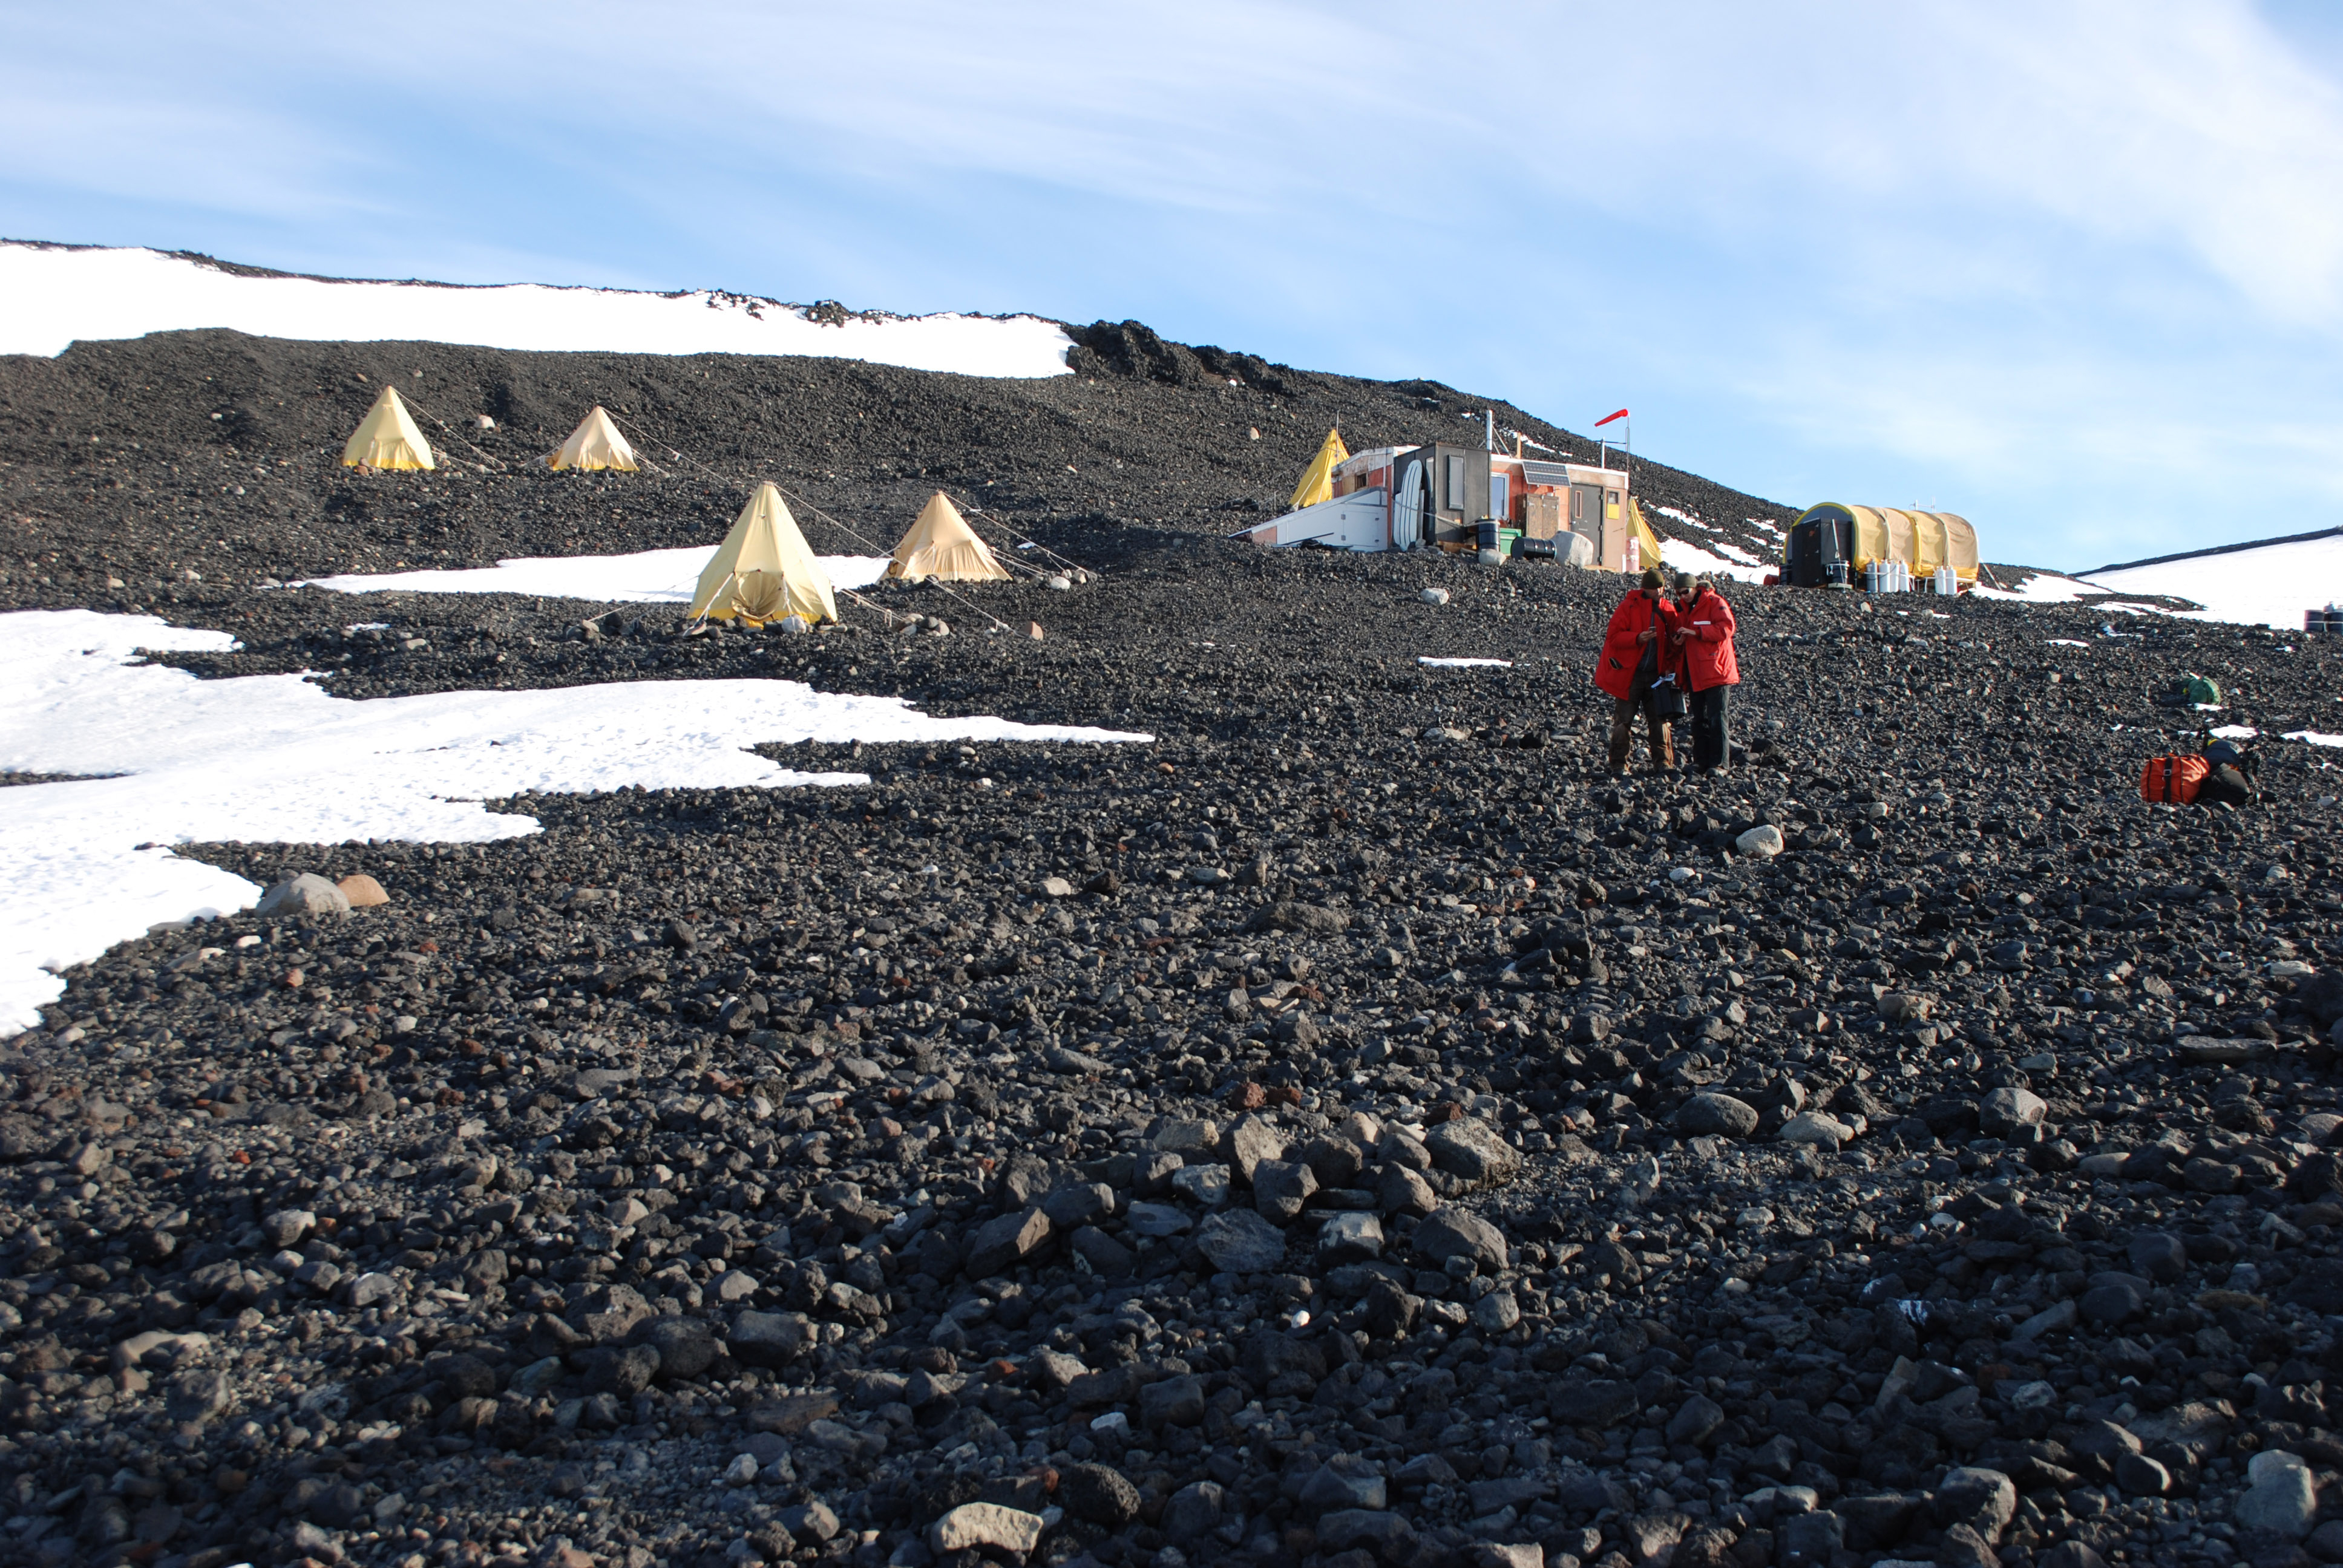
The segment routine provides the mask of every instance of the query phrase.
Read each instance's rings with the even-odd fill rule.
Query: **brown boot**
[[[1609,772],[1616,776],[1626,772],[1632,740],[1630,729],[1625,723],[1614,720],[1610,732],[1608,748],[1607,767]]]

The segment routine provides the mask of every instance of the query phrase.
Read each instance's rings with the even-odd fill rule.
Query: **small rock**
[[[1835,1149],[1853,1140],[1855,1135],[1851,1127],[1831,1116],[1819,1112],[1806,1112],[1791,1119],[1785,1123],[1779,1135],[1781,1141],[1793,1144],[1807,1144]]]
[[[1180,1488],[1166,1503],[1160,1524],[1162,1533],[1176,1543],[1198,1543],[1220,1526],[1224,1510],[1224,1490],[1215,1482],[1199,1481]]]
[[[841,1524],[837,1513],[825,1503],[816,1500],[807,1503],[782,1509],[777,1516],[777,1521],[799,1544],[816,1546],[830,1541],[839,1533]]]
[[[1418,597],[1423,603],[1433,606],[1444,606],[1450,601],[1450,595],[1447,589],[1433,587],[1429,587],[1420,590]]]
[[[1322,1261],[1330,1264],[1377,1258],[1382,1254],[1385,1239],[1382,1222],[1375,1215],[1362,1211],[1344,1211],[1331,1216],[1321,1228],[1317,1250]]]
[[[1761,1121],[1760,1112],[1740,1099],[1719,1092],[1698,1092],[1687,1099],[1675,1113],[1678,1130],[1688,1134],[1745,1138],[1755,1131]]]
[[[1513,1328],[1521,1320],[1519,1303],[1510,1291],[1497,1290],[1482,1298],[1473,1304],[1470,1314],[1473,1323],[1484,1334],[1500,1334]]]
[[[2299,1540],[2309,1532],[2318,1507],[2314,1474],[2300,1457],[2281,1450],[2269,1450],[2254,1454],[2247,1466],[2248,1487],[2234,1505],[2234,1519],[2244,1528],[2266,1531],[2290,1540]]]
[[[1414,1231],[1413,1245],[1417,1251],[1435,1262],[1443,1263],[1451,1257],[1468,1258],[1482,1271],[1493,1273],[1508,1266],[1509,1246],[1502,1231],[1481,1216],[1459,1210],[1446,1208],[1424,1220]]]
[[[264,918],[296,918],[306,915],[349,914],[352,903],[338,887],[317,875],[306,872],[269,887],[260,900],[256,913]]]
[[[1255,1167],[1253,1181],[1256,1211],[1273,1224],[1284,1225],[1300,1216],[1310,1197],[1319,1190],[1313,1172],[1308,1164],[1278,1161],[1263,1161]]]
[[[2048,1111],[2046,1102],[2040,1097],[2025,1089],[2005,1086],[1991,1091],[1978,1104],[1980,1130],[1989,1137],[2004,1137],[2023,1128],[2040,1125]]]
[[[1771,824],[1760,824],[1742,833],[1735,840],[1735,850],[1742,854],[1763,859],[1769,859],[1781,854],[1785,845],[1780,829]]]
[[[336,885],[353,910],[387,905],[391,901],[387,892],[376,879],[365,873],[354,873],[340,879]]]
[[[166,1392],[166,1410],[172,1421],[183,1423],[201,1423],[226,1408],[232,1395],[227,1376],[218,1370],[197,1369],[180,1372],[172,1379]]]
[[[1005,1214],[980,1225],[970,1238],[965,1267],[970,1279],[981,1279],[1006,1273],[1037,1253],[1050,1241],[1052,1227],[1047,1214],[1039,1207],[1028,1207],[1022,1212]]]
[[[1041,1515],[998,1504],[973,1502],[955,1508],[931,1524],[927,1533],[927,1544],[935,1553],[990,1550],[1023,1555],[1031,1553],[1039,1543],[1045,1523]]]
[[[1285,1242],[1284,1234],[1253,1211],[1237,1208],[1210,1216],[1196,1231],[1195,1244],[1218,1271],[1237,1274],[1263,1272],[1274,1269],[1283,1259]]]
[[[1111,1466],[1095,1463],[1081,1463],[1070,1467],[1061,1478],[1060,1493],[1064,1508],[1079,1518],[1118,1531],[1139,1516],[1142,1500],[1134,1484]]]
[[[1479,1183],[1500,1183],[1510,1180],[1521,1169],[1522,1155],[1505,1143],[1487,1122],[1469,1116],[1440,1125],[1425,1137],[1424,1145],[1436,1167],[1463,1180]]]

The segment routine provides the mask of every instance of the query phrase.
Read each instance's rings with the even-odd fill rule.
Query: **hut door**
[[[1600,487],[1574,484],[1569,487],[1570,530],[1589,539],[1598,562],[1608,564],[1609,557],[1603,518],[1603,493]]]

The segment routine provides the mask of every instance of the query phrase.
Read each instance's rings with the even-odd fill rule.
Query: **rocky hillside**
[[[2200,721],[2155,699],[2185,669],[2221,679],[2232,719],[2276,732],[2332,725],[2334,657],[2258,632],[2152,621],[2111,638],[2081,609],[1739,589],[1742,756],[1720,777],[1605,777],[1591,652],[1621,585],[1560,568],[1252,551],[1210,537],[1278,497],[1335,411],[1357,436],[1429,436],[1477,403],[1178,350],[1121,329],[1087,335],[1081,377],[1012,387],[827,364],[628,362],[187,336],[3,365],[11,605],[138,607],[237,634],[241,651],[173,659],[208,677],[310,668],[342,696],[742,675],[1154,734],[1131,747],[794,748],[789,759],[869,773],[850,789],[634,792],[498,801],[544,831],[498,844],[189,845],[259,884],[367,874],[389,900],[344,914],[322,888],[233,919],[159,930],[68,974],[64,999],[0,1055],[0,1470],[11,1551],[34,1563],[623,1563],[1594,1564],[2262,1563],[2335,1555],[2343,1455],[2323,1386],[2343,1365],[2334,776],[2313,746],[2270,739],[2258,807],[2149,809],[2137,770]],[[980,494],[1099,572],[1069,588],[885,589],[825,635],[682,634],[672,611],[523,598],[341,595],[256,586],[326,570],[708,541],[762,467],[850,519],[901,518],[937,483]],[[440,475],[354,477],[327,462],[374,387],[420,369],[425,407],[499,422]],[[722,473],[584,479],[526,467],[597,397]],[[1679,506],[1780,516],[1684,477]],[[1511,659],[1510,668],[1426,668],[1429,654]]]

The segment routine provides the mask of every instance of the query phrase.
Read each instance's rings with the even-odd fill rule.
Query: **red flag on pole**
[[[1596,421],[1594,427],[1598,427],[1614,421],[1628,417],[1629,410],[1624,407],[1603,419]]]

